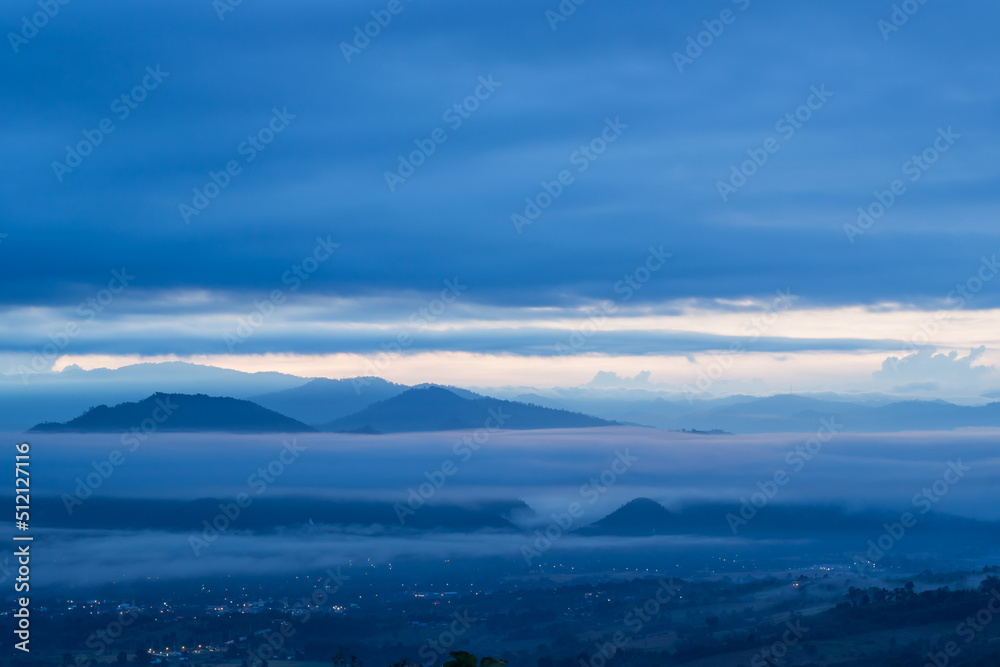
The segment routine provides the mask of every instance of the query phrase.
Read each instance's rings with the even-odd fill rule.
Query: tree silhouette
[[[356,655],[348,656],[342,651],[332,658],[332,663],[333,667],[362,667],[363,664]]]
[[[464,651],[450,652],[451,660],[443,665],[443,667],[502,667],[507,664],[507,661],[489,657],[483,658],[481,662],[477,661],[476,656],[470,653]]]

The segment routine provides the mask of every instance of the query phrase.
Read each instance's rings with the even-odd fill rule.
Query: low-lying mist
[[[688,573],[723,571],[741,558],[739,569],[780,568],[825,562],[849,569],[883,530],[909,512],[918,524],[878,566],[906,557],[910,567],[975,562],[993,553],[1000,510],[995,430],[866,435],[838,434],[836,423],[825,422],[813,433],[797,435],[709,435],[624,427],[559,431],[457,432],[371,436],[343,434],[278,435],[152,434],[148,436],[31,434],[39,580],[99,586],[102,582],[206,576],[306,573],[335,566],[383,566],[408,560],[426,567],[453,559],[485,563],[496,576],[519,576],[556,566],[570,571],[640,569],[652,559],[660,570],[683,566]],[[636,498],[651,498],[666,507],[664,532],[631,534],[632,523],[591,525]]]

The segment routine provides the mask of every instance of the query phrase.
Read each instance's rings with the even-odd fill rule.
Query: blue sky
[[[25,26],[45,3],[11,1],[0,12],[4,28],[0,184],[0,272],[3,280],[0,355],[9,372],[41,355],[48,366],[116,364],[171,356],[248,369],[315,370],[311,375],[355,375],[405,331],[414,335],[385,374],[404,380],[462,380],[472,358],[483,384],[513,381],[498,368],[529,369],[543,356],[552,378],[576,383],[603,369],[630,375],[651,368],[658,382],[684,384],[739,340],[754,361],[732,371],[734,381],[787,385],[776,355],[789,355],[816,389],[875,384],[884,359],[926,345],[944,354],[985,347],[975,363],[998,364],[994,329],[1000,284],[985,281],[960,304],[948,294],[975,276],[996,252],[999,166],[997,5],[984,2],[911,2],[905,23],[888,31],[892,2],[782,3],[583,3],[552,29],[556,0],[488,2],[288,2],[183,0],[140,4],[67,2],[35,32]],[[778,289],[796,295],[795,306],[750,341],[746,322],[768,311]],[[536,219],[520,228],[511,219],[561,177],[568,182]],[[91,318],[79,306],[108,287],[114,269],[135,277]],[[859,235],[844,232],[853,222],[898,180],[893,203]],[[430,141],[435,151],[391,190],[385,174]],[[347,60],[344,47],[374,16],[392,19]],[[66,149],[92,140],[103,121],[114,128],[69,172]],[[723,199],[719,185],[749,158],[768,159]],[[415,315],[439,299],[447,279],[466,286],[434,319]],[[194,207],[212,174],[228,182],[198,215],[185,215],[181,205]],[[275,309],[234,346],[232,334],[263,300]],[[922,322],[944,310],[949,314],[926,340],[912,341]],[[69,322],[82,325],[52,355],[41,351]],[[1000,387],[1000,380],[977,370],[971,394]],[[679,69],[675,54],[690,49],[689,39],[707,44]],[[651,247],[671,256],[646,277]],[[907,383],[936,382],[939,360]],[[912,158],[927,151],[934,163],[915,167]],[[574,334],[585,343],[558,351]],[[615,308],[594,326],[593,312]]]

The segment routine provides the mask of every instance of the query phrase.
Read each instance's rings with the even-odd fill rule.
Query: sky
[[[754,0],[690,3],[512,0],[479,2],[190,0],[48,4],[18,0],[0,8],[7,45],[0,45],[0,146],[7,157],[0,165],[0,372],[27,378],[75,365],[91,368],[176,359],[245,370],[274,370],[312,376],[379,375],[398,382],[550,386],[583,384],[602,371],[670,387],[702,385],[708,393],[838,390],[971,399],[1000,391],[998,243],[1000,67],[994,34],[1000,7],[988,2],[909,2],[765,3]]]

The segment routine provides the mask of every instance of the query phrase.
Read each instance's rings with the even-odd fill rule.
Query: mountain
[[[636,498],[598,521],[580,529],[577,534],[594,536],[599,535],[640,536],[671,534],[678,532],[678,522],[676,516],[657,502],[647,498]]]
[[[115,369],[84,370],[77,366],[70,366],[59,372],[33,372],[15,369],[11,374],[0,374],[0,431],[23,431],[39,421],[65,421],[73,418],[91,406],[99,404],[113,405],[127,401],[138,401],[156,392],[183,394],[201,393],[247,399],[255,395],[280,391],[305,384],[309,379],[275,372],[250,373],[183,362],[164,362],[135,364]]]
[[[388,500],[330,499],[310,497],[278,497],[260,496],[240,512],[239,529],[261,533],[313,526],[319,531],[332,526],[343,530],[360,529],[369,534],[373,530],[429,530],[449,532],[505,531],[515,533],[520,530],[505,517],[518,513],[530,513],[531,509],[521,501],[472,501],[459,504],[429,503],[412,512],[407,505]],[[72,514],[67,512],[62,499],[55,497],[36,497],[40,525],[49,528],[188,531],[201,530],[206,518],[218,514],[220,504],[231,501],[224,498],[202,498],[194,500],[161,498],[124,498],[95,496],[73,508]]]
[[[299,387],[251,398],[260,405],[310,424],[321,424],[353,414],[377,402],[394,397],[409,389],[421,389],[431,387],[446,389],[462,398],[473,400],[485,397],[461,388],[426,383],[411,387],[386,381],[377,377],[358,377],[336,380],[323,378],[315,379]],[[374,429],[352,429],[352,432],[374,433]]]
[[[519,394],[517,399],[551,407],[556,399],[570,409],[623,423],[645,425],[663,429],[705,432],[724,431],[730,433],[814,433],[821,425],[820,419],[831,419],[842,427],[839,432],[896,432],[914,430],[950,430],[969,427],[1000,427],[1000,401],[977,406],[959,405],[940,400],[901,400],[897,397],[868,395],[854,398],[834,395],[810,396],[783,394],[764,397],[734,396],[718,399],[673,400],[662,397],[612,395],[577,393],[562,395],[557,399]]]
[[[483,428],[495,428],[519,430],[611,426],[617,423],[582,414],[492,398],[467,399],[451,391],[435,385],[421,388],[412,388],[394,397],[375,403],[360,411],[321,426],[321,430],[338,432],[351,431],[367,427],[381,433],[438,431]]]
[[[64,423],[48,422],[33,426],[31,432],[61,432],[94,433],[126,432],[152,421],[157,431],[170,432],[295,433],[316,431],[312,427],[286,416],[267,409],[249,401],[225,397],[213,397],[202,395],[156,393],[142,401],[121,403],[113,407],[102,405],[93,408],[76,418]]]
[[[359,377],[347,379],[315,379],[303,385],[282,391],[257,396],[250,399],[264,407],[289,416],[308,424],[319,424],[352,414],[376,402],[393,397],[409,388],[405,385],[396,384],[377,377]]]
[[[565,403],[556,399],[545,397],[535,393],[525,393],[514,396],[512,401],[541,406],[554,409],[570,409]]]
[[[472,391],[450,385],[443,385],[431,383],[421,383],[410,388],[424,389],[422,388],[434,387],[448,390],[462,398],[473,400],[485,398],[483,394],[476,393]]]
[[[777,395],[686,416],[684,420],[690,428],[716,428],[742,433],[789,432],[813,432],[819,427],[821,419],[832,419],[842,426],[842,432],[888,432],[914,430],[948,430],[966,427],[1000,427],[1000,401],[980,406],[963,406],[941,401],[915,400],[894,402],[882,405],[865,405],[843,401],[828,401],[792,395]]]

